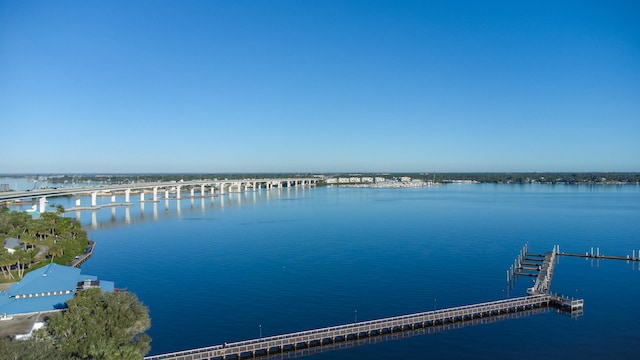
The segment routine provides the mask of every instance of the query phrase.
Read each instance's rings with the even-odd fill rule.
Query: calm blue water
[[[153,338],[151,354],[155,354],[258,337],[260,329],[265,336],[351,322],[377,318],[525,295],[525,288],[532,285],[530,278],[520,278],[512,291],[507,288],[506,271],[525,242],[529,243],[530,251],[542,253],[559,244],[562,251],[587,252],[593,245],[606,254],[625,255],[640,249],[640,186],[449,185],[434,188],[412,189],[366,189],[330,188],[277,190],[228,195],[222,198],[146,203],[143,212],[137,202],[127,211],[123,208],[99,210],[92,221],[91,212],[82,212],[79,217],[97,243],[96,253],[83,267],[84,271],[132,290],[149,307],[153,325],[148,334]],[[561,258],[552,281],[552,291],[585,299],[584,317],[573,319],[552,312],[523,318],[315,355],[313,359],[464,358],[537,358],[543,356],[579,358],[636,357],[640,348],[640,332],[636,307],[640,294],[640,272],[638,266],[621,261],[594,261],[576,258]],[[70,208],[74,199],[52,199]]]

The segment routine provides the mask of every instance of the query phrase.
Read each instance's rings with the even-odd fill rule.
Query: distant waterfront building
[[[383,177],[375,177],[375,182],[378,183],[384,182],[387,180]]]
[[[373,183],[374,179],[371,177],[362,177],[361,181],[364,183]]]
[[[66,301],[70,300],[77,292],[87,288],[98,287],[107,292],[114,292],[114,282],[100,280],[95,276],[81,274],[81,269],[52,263],[46,266],[27,273],[20,281],[14,284],[6,291],[0,292],[0,314],[15,315],[57,311],[66,308]]]
[[[409,182],[411,181],[411,177],[404,176],[400,178],[400,181],[405,182]]]
[[[0,192],[5,192],[10,190],[9,188],[9,184],[0,184]]]
[[[338,177],[338,182],[341,183],[349,183],[349,178],[345,178],[341,177],[339,179]]]
[[[350,177],[349,180],[350,183],[358,183],[360,182],[360,178],[358,177]]]
[[[338,181],[338,179],[336,178],[328,178],[324,181],[328,184],[336,184]]]

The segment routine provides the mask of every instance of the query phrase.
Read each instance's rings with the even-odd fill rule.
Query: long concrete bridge
[[[91,207],[97,207],[97,196],[111,195],[111,202],[115,204],[115,197],[117,193],[124,194],[125,205],[131,202],[131,195],[138,193],[141,201],[159,201],[159,192],[164,192],[164,197],[169,198],[170,194],[175,194],[176,199],[180,199],[183,193],[183,189],[189,189],[189,197],[201,196],[200,197],[220,195],[230,192],[240,192],[261,189],[286,188],[296,186],[315,186],[319,180],[315,178],[264,178],[260,179],[238,179],[182,181],[123,184],[86,187],[66,187],[47,189],[40,189],[29,191],[0,192],[0,203],[19,200],[39,199],[39,212],[45,212],[47,198],[65,196],[77,196],[75,207],[81,207],[79,195],[91,195]],[[147,194],[151,196],[150,200],[145,199]]]

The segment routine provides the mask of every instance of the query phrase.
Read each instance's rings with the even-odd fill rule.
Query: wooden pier
[[[543,307],[554,306],[571,311],[579,307],[566,306],[567,299],[557,295],[539,294],[530,296],[506,299],[445,309],[379,319],[304,331],[218,345],[164,354],[144,357],[148,360],[166,360],[235,359],[267,355],[286,352],[372,337],[391,334],[408,330],[423,329],[431,327],[486,318],[525,311]]]
[[[634,255],[621,256],[609,255],[593,254],[587,253],[583,254],[575,253],[567,253],[563,252],[557,254],[561,256],[575,257],[579,257],[589,259],[601,259],[616,260],[620,260],[633,261],[640,262],[640,249],[637,257],[634,252]]]
[[[551,294],[549,290],[554,268],[559,251],[559,246],[554,246],[552,251],[544,254],[528,254],[528,244],[525,244],[507,274],[508,281],[518,275],[525,275],[521,270],[534,271],[527,276],[536,276],[536,284],[527,290],[529,296],[513,298],[411,314],[328,327],[217,345],[145,357],[144,360],[182,360],[239,359],[253,357],[268,357],[278,354],[278,358],[284,358],[284,354],[294,354],[294,357],[316,352],[314,349],[350,347],[342,344],[354,344],[371,343],[374,338],[384,339],[394,335],[417,332],[426,333],[440,331],[445,327],[468,323],[477,323],[487,319],[496,319],[552,306],[570,314],[578,316],[582,315],[584,303],[582,299],[575,299],[556,294]]]
[[[552,251],[545,254],[542,263],[539,267],[538,274],[534,286],[526,290],[529,295],[537,294],[543,294],[549,292],[550,284],[552,279],[557,253],[557,246],[554,246]]]
[[[413,330],[399,331],[377,336],[362,337],[348,341],[337,342],[310,347],[297,349],[281,353],[276,353],[259,357],[263,360],[274,360],[293,359],[306,356],[340,350],[349,349],[361,346],[405,339],[417,336],[430,335],[436,334],[445,331],[456,330],[466,327],[493,324],[501,321],[514,320],[551,312],[553,308],[549,307],[541,307],[528,310],[491,316],[464,321],[439,325],[417,328]]]

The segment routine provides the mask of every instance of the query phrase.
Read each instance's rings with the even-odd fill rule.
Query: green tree
[[[64,209],[63,205],[57,204],[59,205],[51,204],[51,207],[55,209],[55,213],[58,215],[64,214],[65,212],[65,207]]]
[[[24,273],[24,269],[26,268],[27,257],[28,257],[27,253],[22,247],[18,246],[15,246],[13,256],[17,264],[18,278],[22,278]]]
[[[6,249],[2,248],[0,248],[0,268],[2,271],[3,275],[5,279],[14,279],[14,277],[10,270],[11,266],[15,263],[15,261],[13,257],[13,254],[9,253]]]
[[[47,331],[53,340],[55,346],[64,354],[71,358],[92,359],[141,359],[150,349],[149,344],[151,340],[144,332],[150,327],[150,319],[148,315],[148,310],[137,298],[134,294],[127,292],[103,292],[97,288],[80,291],[74,298],[67,302],[68,307],[66,311],[52,315],[47,324]]]
[[[53,262],[54,258],[57,257],[64,255],[64,249],[62,245],[58,243],[53,243],[53,244],[49,246],[48,253],[51,257],[51,262]]]
[[[68,359],[68,358],[59,353],[53,346],[53,344],[45,339],[33,339],[20,341],[11,339],[7,337],[2,337],[0,340],[0,358],[4,359],[21,360],[38,360],[45,359],[49,360]]]

